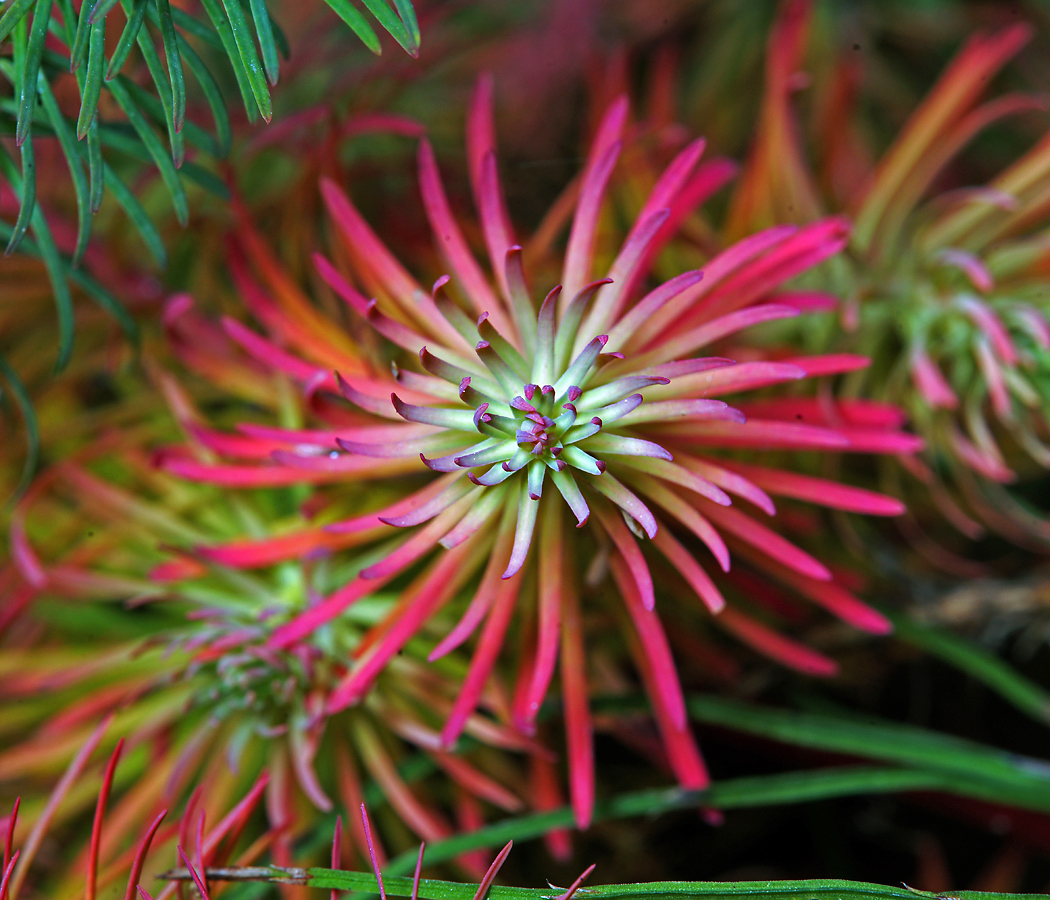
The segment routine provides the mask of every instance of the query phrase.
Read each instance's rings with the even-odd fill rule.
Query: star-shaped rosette
[[[902,505],[890,497],[751,461],[752,451],[914,452],[918,441],[899,430],[900,416],[880,414],[827,425],[799,424],[796,407],[817,403],[795,395],[780,409],[774,394],[757,399],[749,415],[723,397],[856,369],[867,361],[850,355],[735,362],[710,350],[748,327],[800,314],[782,285],[843,248],[849,229],[842,219],[768,229],[723,250],[704,267],[655,285],[648,280],[653,259],[699,202],[703,140],[687,145],[661,175],[611,261],[598,264],[608,237],[602,206],[621,151],[628,110],[625,99],[613,103],[599,124],[579,185],[559,282],[538,295],[526,277],[526,250],[515,240],[497,172],[490,82],[482,79],[471,102],[467,132],[469,175],[493,278],[486,276],[452,210],[430,144],[421,141],[418,164],[423,206],[449,271],[426,291],[392,254],[336,184],[321,185],[335,231],[334,252],[341,265],[317,255],[318,273],[355,314],[385,340],[392,376],[330,371],[303,340],[269,316],[267,338],[229,320],[226,332],[259,362],[281,370],[303,383],[326,426],[305,431],[246,425],[239,436],[200,430],[198,439],[231,459],[216,464],[171,454],[164,466],[187,477],[244,487],[301,481],[346,485],[364,513],[276,539],[248,540],[200,551],[225,565],[262,566],[294,555],[388,541],[351,582],[274,631],[271,647],[293,647],[386,583],[400,587],[399,599],[365,639],[346,676],[327,698],[329,711],[362,702],[376,678],[428,621],[449,621],[449,630],[429,654],[434,661],[475,636],[471,663],[441,737],[452,747],[492,679],[498,681],[512,662],[502,650],[512,628],[527,639],[517,661],[511,699],[486,707],[530,735],[557,674],[564,710],[571,794],[579,826],[589,823],[594,797],[585,612],[595,602],[623,604],[670,765],[683,787],[702,788],[709,780],[687,720],[682,690],[661,619],[649,561],[655,553],[688,585],[689,594],[665,595],[663,602],[701,604],[739,638],[782,661],[828,675],[834,664],[727,606],[710,573],[729,570],[732,552],[850,624],[877,634],[889,630],[888,621],[834,581],[829,568],[776,531],[774,495],[875,515],[897,515]],[[402,497],[376,510],[368,491],[402,491]]]

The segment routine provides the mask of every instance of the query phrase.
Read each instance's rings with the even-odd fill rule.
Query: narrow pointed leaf
[[[16,178],[8,177],[10,183],[19,192],[19,212],[11,236],[5,249],[5,255],[9,255],[17,250],[26,232],[36,208],[36,185],[35,158],[32,138],[23,143],[20,149],[21,163],[21,176]]]
[[[101,21],[119,2],[119,0],[96,0],[89,13],[89,24],[93,24],[98,21]]]
[[[153,0],[156,6],[161,36],[166,58],[171,91],[172,125],[176,133],[181,132],[185,118],[186,104],[185,82],[175,29],[171,14],[169,0]]]
[[[75,72],[82,64],[87,53],[89,44],[90,31],[92,24],[89,20],[93,6],[93,0],[83,0],[74,36],[70,49],[70,70]],[[71,3],[65,2],[63,6],[63,18],[65,19],[68,12],[72,12]],[[67,38],[69,29],[67,21]]]
[[[228,112],[220,89],[215,79],[193,47],[181,37],[177,35],[177,46],[184,62],[196,79],[211,112],[215,128],[216,151],[215,155],[221,158],[228,155],[233,140]]]
[[[279,77],[279,65],[278,52],[270,19],[265,0],[250,0],[250,7],[260,48],[262,52],[263,66],[270,85],[276,85]]]
[[[127,21],[112,55],[106,73],[106,82],[111,81],[119,74],[125,63],[137,38],[146,14],[148,4],[147,0],[135,0],[128,15]]]
[[[67,120],[63,116],[46,77],[42,73],[38,75],[38,85],[39,95],[46,115],[57,137],[73,182],[77,208],[77,239],[71,262],[74,267],[78,265],[86,249],[91,227],[91,214],[88,182],[77,147],[77,142]]]
[[[27,14],[29,10],[33,7],[36,0],[14,0],[9,5],[0,19],[0,42],[7,38],[14,28]]]
[[[237,43],[228,19],[221,4],[216,0],[200,0],[215,29],[214,35],[219,39],[221,49],[230,61],[249,121],[253,123],[258,112],[258,106],[254,96],[253,86],[239,53]],[[173,16],[181,29],[185,27],[178,19],[177,10],[173,10]],[[192,16],[185,16],[191,21],[195,21]]]
[[[156,96],[148,99],[158,101],[163,111],[163,123],[168,133],[172,159],[176,169],[181,168],[185,155],[185,147],[177,112],[173,105],[174,92],[166,77],[161,61],[148,29],[142,26],[137,37],[137,43],[148,68],[156,90]],[[128,86],[134,96],[137,85],[129,81]],[[185,92],[183,84],[182,94],[183,116],[185,103]],[[138,104],[143,107],[147,106],[144,97]],[[129,0],[125,0],[125,9],[129,8]],[[181,79],[181,65],[178,71]]]
[[[372,27],[362,14],[347,0],[324,0],[328,5],[351,29],[361,40],[370,51],[377,55],[381,55],[381,46],[377,35]]]
[[[33,117],[37,103],[38,75],[51,15],[52,0],[37,0],[29,33],[29,37],[19,82],[21,89],[16,130],[16,145],[21,146],[30,135]]]
[[[408,30],[394,11],[390,9],[385,0],[361,0],[364,4],[375,17],[386,31],[413,57],[418,56],[418,40],[414,41]]]
[[[110,81],[110,90],[114,98],[128,117],[129,121],[152,158],[170,195],[179,223],[185,225],[188,220],[188,205],[185,191],[170,157],[165,151],[159,140],[132,99],[122,75]]]
[[[87,69],[81,93],[81,105],[77,125],[77,138],[82,140],[86,135],[91,125],[96,119],[103,76],[103,68],[105,61],[105,19],[88,27],[87,60]]]
[[[226,12],[226,20],[229,24],[238,54],[260,113],[267,124],[272,117],[272,109],[268,86],[266,82],[265,74],[256,51],[243,9],[237,0],[223,0],[223,7]],[[205,0],[204,5],[212,16],[210,7],[216,6],[216,0]],[[218,21],[212,15],[218,29]]]
[[[92,214],[97,213],[101,207],[104,194],[104,188],[105,180],[97,113],[88,128],[86,145],[90,188],[89,197],[90,207]]]

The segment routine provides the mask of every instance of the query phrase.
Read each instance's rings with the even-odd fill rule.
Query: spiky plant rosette
[[[121,783],[133,783],[119,805],[118,830],[102,856],[105,865],[117,857],[120,834],[145,824],[162,807],[182,810],[195,829],[197,815],[214,824],[229,813],[228,800],[255,783],[265,797],[271,859],[290,864],[293,844],[336,807],[355,808],[370,793],[394,836],[406,828],[430,842],[447,836],[459,825],[482,822],[493,810],[518,811],[525,803],[511,785],[525,767],[550,768],[533,743],[492,720],[473,715],[464,726],[469,739],[453,754],[441,743],[439,726],[452,707],[467,662],[453,654],[437,667],[425,663],[425,649],[407,646],[358,706],[333,713],[326,704],[363,639],[398,598],[378,589],[343,616],[288,649],[267,647],[276,627],[352,578],[370,556],[291,560],[259,574],[208,563],[191,572],[171,570],[169,546],[214,545],[244,532],[270,535],[305,525],[298,501],[308,501],[309,489],[273,489],[231,498],[212,486],[189,483],[156,470],[148,447],[175,436],[170,417],[155,400],[134,422],[120,405],[104,418],[95,409],[67,416],[67,426],[90,440],[43,471],[13,512],[10,533],[10,560],[0,571],[6,601],[0,612],[0,695],[5,750],[0,751],[0,797],[21,796],[30,821],[44,804],[47,791],[101,716],[115,715],[113,733],[126,735],[129,754]],[[294,415],[297,399],[271,375],[266,398],[257,369],[231,354],[221,359],[230,385],[255,383],[254,401]],[[191,399],[168,374],[158,373],[158,381],[184,423],[197,417]],[[76,820],[88,796],[78,794],[67,799],[54,821]],[[541,787],[529,802],[557,806],[559,797]],[[84,852],[73,835],[67,853]],[[196,799],[202,789],[209,798],[206,810]],[[470,872],[477,867],[468,856],[462,862]]]
[[[836,72],[837,81],[826,91],[821,121],[838,125],[821,130],[823,166],[815,175],[806,158],[790,100],[790,80],[804,52],[809,3],[787,4],[769,40],[766,98],[762,122],[729,218],[732,231],[780,221],[806,221],[841,203],[852,209],[856,224],[847,251],[809,284],[835,290],[847,299],[837,315],[809,332],[809,346],[861,352],[875,363],[845,380],[845,396],[885,400],[902,406],[927,444],[924,455],[902,460],[914,479],[902,482],[899,467],[886,467],[890,489],[923,496],[936,512],[922,529],[906,518],[909,534],[939,563],[959,571],[975,571],[972,565],[923,533],[930,523],[946,522],[972,540],[991,530],[1023,546],[1045,549],[1050,538],[1044,511],[1024,497],[1050,464],[1048,408],[1050,401],[1050,320],[1046,303],[1050,161],[1050,145],[1046,138],[985,185],[969,186],[957,172],[946,191],[929,196],[977,133],[1003,117],[1042,108],[1041,100],[1013,93],[980,103],[986,85],[1029,38],[1029,28],[1019,24],[994,34],[971,37],[873,169],[857,163],[869,157],[856,121],[857,83],[846,62]]]
[[[628,107],[622,98],[604,115],[587,157],[558,286],[534,304],[497,177],[490,82],[482,78],[468,113],[468,168],[496,286],[485,276],[450,208],[429,142],[420,145],[419,174],[426,214],[452,274],[425,291],[384,246],[339,187],[323,184],[336,235],[334,249],[377,300],[360,294],[342,268],[319,256],[317,271],[357,316],[386,340],[385,359],[397,361],[393,377],[332,368],[342,334],[314,319],[302,326],[277,302],[244,283],[243,294],[270,337],[227,320],[225,330],[263,366],[284,372],[305,386],[320,427],[293,429],[244,424],[234,433],[198,428],[195,439],[225,460],[204,462],[188,447],[165,452],[160,465],[172,474],[231,487],[332,482],[331,497],[352,497],[360,513],[276,538],[246,539],[197,551],[210,560],[245,569],[371,542],[377,559],[339,589],[277,628],[267,646],[291,649],[386,584],[402,585],[398,602],[369,633],[326,703],[330,713],[359,704],[385,668],[435,616],[452,627],[427,657],[435,662],[478,632],[469,669],[442,731],[444,746],[453,747],[486,689],[510,669],[514,685],[507,703],[492,710],[525,734],[531,733],[559,665],[571,794],[579,826],[588,824],[595,796],[585,623],[590,610],[623,609],[670,764],[682,786],[701,787],[709,780],[686,719],[679,679],[660,618],[648,557],[656,552],[688,587],[678,599],[707,608],[728,631],[779,659],[798,660],[798,645],[726,603],[707,570],[706,553],[728,571],[731,549],[761,573],[854,625],[879,634],[889,629],[886,620],[835,581],[827,567],[734,503],[732,495],[773,516],[771,493],[879,515],[900,512],[899,502],[873,493],[740,460],[738,450],[863,450],[890,445],[904,452],[914,443],[889,425],[832,427],[796,423],[792,414],[746,417],[718,397],[857,367],[863,360],[841,356],[735,362],[699,352],[754,323],[797,315],[797,308],[769,301],[783,283],[840,250],[848,234],[840,219],[762,232],[726,250],[707,265],[649,289],[643,287],[652,257],[701,197],[684,189],[702,153],[703,141],[689,144],[662,175],[602,279],[593,281],[605,189],[615,169]],[[516,617],[523,646],[513,667],[502,650]],[[397,501],[379,507],[377,491],[395,492]]]

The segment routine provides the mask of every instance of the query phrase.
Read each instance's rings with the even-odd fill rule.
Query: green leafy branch
[[[189,204],[184,182],[191,182],[219,196],[227,196],[226,186],[207,168],[187,159],[187,146],[212,159],[227,156],[232,140],[230,117],[219,85],[200,52],[227,58],[249,119],[272,118],[270,89],[279,79],[279,56],[289,56],[288,41],[270,15],[265,0],[202,0],[205,22],[163,0],[83,0],[78,11],[70,0],[0,0],[0,81],[11,85],[9,97],[0,89],[0,136],[14,137],[18,160],[0,145],[0,182],[6,181],[19,201],[15,222],[0,221],[0,236],[7,256],[19,250],[42,259],[56,305],[58,332],[56,371],[64,369],[71,357],[75,327],[72,286],[79,287],[115,318],[130,341],[136,342],[135,323],[125,307],[108,291],[78,268],[90,239],[93,220],[107,191],[123,209],[158,267],[165,268],[168,257],[160,234],[135,194],[109,161],[110,154],[156,169],[170,199],[177,221],[188,222]],[[68,256],[60,250],[37,201],[36,141],[57,139],[74,189],[77,228],[74,248]],[[379,24],[412,56],[418,55],[420,31],[411,0],[360,0]],[[19,492],[25,487],[39,456],[39,432],[28,390],[5,360],[0,372],[25,422],[27,452]],[[350,0],[326,0],[331,8],[375,54],[381,50],[375,29]],[[212,117],[211,132],[187,117],[187,75],[192,75]],[[81,102],[76,118],[65,115],[56,98],[55,84],[73,73]],[[149,90],[124,73],[136,47],[149,74]],[[117,6],[124,16],[119,39],[106,58],[106,30],[117,27]],[[106,122],[99,110],[104,92],[122,115]]]
[[[105,186],[115,192],[160,265],[164,264],[163,248],[129,191],[103,162],[103,144],[152,162],[169,192],[177,219],[185,225],[189,209],[178,170],[183,168],[187,142],[213,158],[227,155],[231,140],[229,117],[218,83],[191,42],[224,55],[230,64],[249,120],[272,118],[271,88],[279,79],[279,55],[289,56],[287,39],[271,17],[264,0],[201,0],[207,24],[164,0],[83,0],[78,13],[70,0],[8,0],[0,5],[0,46],[9,41],[13,53],[0,72],[13,88],[13,97],[0,103],[0,133],[13,134],[21,156],[20,211],[6,253],[18,248],[35,212],[36,186],[33,138],[44,135],[58,138],[73,182],[78,210],[78,237],[71,261],[77,266],[87,245],[92,215],[98,211]],[[410,0],[394,0],[394,10],[383,0],[361,0],[383,28],[412,55],[417,55],[421,35]],[[349,0],[328,0],[330,6],[375,53],[381,52],[375,30]],[[186,119],[187,71],[193,75],[212,113],[214,136]],[[51,83],[69,71],[76,77],[81,103],[75,124],[61,113]],[[135,46],[139,51],[151,78],[152,92],[122,74]],[[100,120],[99,103],[105,89],[127,121],[107,124]],[[113,52],[106,58],[106,29],[119,5],[125,20]],[[49,32],[66,48],[65,56],[44,50]],[[213,188],[217,185],[201,171],[190,168],[182,174]],[[167,149],[154,129],[166,132]]]

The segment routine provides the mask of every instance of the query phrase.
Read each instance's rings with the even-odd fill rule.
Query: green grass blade
[[[15,492],[14,499],[21,495],[30,484],[39,460],[40,441],[38,424],[33,406],[25,387],[20,378],[4,357],[0,354],[0,372],[6,380],[25,423],[27,452],[20,479]]]
[[[595,803],[594,821],[653,815],[676,809],[703,806],[717,809],[755,807],[773,804],[787,804],[847,795],[941,788],[947,780],[943,775],[927,772],[865,767],[837,768],[734,779],[714,783],[704,792],[688,792],[675,788],[637,791]],[[540,837],[552,829],[573,827],[574,817],[570,806],[554,810],[514,817],[428,845],[426,855],[427,864],[445,862],[471,850],[500,846],[511,840],[517,841]],[[416,850],[411,850],[394,857],[384,869],[384,874],[400,875],[412,871],[416,861]]]
[[[77,138],[83,139],[96,116],[100,97],[105,59],[105,19],[90,26],[88,61],[81,96],[82,100],[77,125]]]
[[[249,122],[254,122],[258,112],[258,107],[253,95],[252,86],[240,56],[230,24],[218,0],[201,0],[202,5],[213,24],[221,43],[221,48],[228,58],[233,69]]]
[[[77,147],[77,141],[73,132],[62,113],[44,74],[40,73],[38,77],[38,89],[44,111],[56,135],[66,161],[73,183],[77,209],[77,238],[71,264],[76,267],[82,259],[90,235],[92,214],[90,206],[89,185]]]
[[[185,158],[185,142],[182,134],[175,126],[176,114],[173,104],[173,89],[169,83],[158,53],[147,27],[143,27],[138,35],[137,44],[149,71],[156,90],[156,98],[151,98],[159,102],[162,110],[162,123],[167,130],[172,159],[176,169],[180,168]],[[139,87],[134,82],[129,82],[129,86]],[[130,4],[125,0],[125,9]],[[140,98],[138,104],[143,105]]]
[[[119,76],[108,83],[110,90],[153,160],[172,199],[174,209],[179,223],[184,226],[188,220],[188,203],[184,189],[171,159],[165,151],[157,135],[153,132],[145,118],[133,101],[123,76]]]
[[[398,16],[389,6],[385,0],[361,0],[372,13],[383,27],[408,53],[414,57],[418,56],[418,45],[413,42],[412,38],[404,24]]]
[[[250,0],[250,8],[258,41],[262,54],[262,59],[267,79],[270,85],[276,85],[279,77],[279,65],[278,52],[270,17],[265,0]]]
[[[884,611],[894,624],[896,636],[958,668],[996,692],[1021,711],[1044,723],[1050,723],[1050,694],[1017,672],[1008,664],[983,648],[949,632],[920,624],[906,616]]]
[[[172,97],[173,126],[176,133],[182,132],[186,109],[186,95],[185,82],[180,53],[179,53],[175,29],[171,14],[169,0],[154,0],[159,18],[159,26],[166,57]]]
[[[13,0],[0,18],[0,42],[7,38],[11,33],[16,25],[20,23],[35,4],[37,0]]]
[[[687,699],[688,713],[697,721],[718,725],[786,743],[920,768],[950,776],[953,793],[1011,803],[1031,809],[1050,810],[1050,765],[956,737],[893,722],[861,721],[848,717],[753,706],[722,698],[693,696]]]
[[[38,72],[51,17],[52,0],[37,0],[30,29],[28,43],[20,77],[20,105],[16,130],[16,145],[20,146],[30,135],[34,113],[37,104]]]
[[[324,0],[329,6],[354,32],[370,51],[377,55],[381,55],[381,46],[376,33],[364,16],[347,0]]]
[[[265,75],[253,42],[244,12],[237,0],[222,0],[222,5],[226,12],[227,20],[231,28],[236,47],[262,118],[268,123],[272,117],[272,107]]]
[[[70,46],[70,70],[74,72],[82,65],[88,50],[91,25],[89,19],[93,6],[92,0],[83,0],[72,44]],[[63,2],[64,20],[66,19],[65,13],[72,10],[71,3]]]
[[[146,12],[147,0],[134,0],[133,7],[110,60],[106,75],[106,81],[111,82],[119,73],[125,64],[142,26]]]

